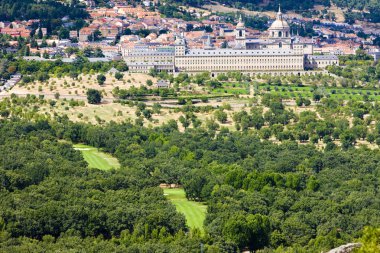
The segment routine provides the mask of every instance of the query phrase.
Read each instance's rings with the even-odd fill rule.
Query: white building
[[[329,65],[339,64],[337,56],[331,55],[324,57],[313,55],[313,44],[302,42],[296,38],[292,38],[290,32],[290,28],[279,8],[276,19],[269,29],[269,36],[266,40],[258,39],[247,39],[246,34],[245,25],[240,18],[235,30],[235,47],[223,49],[213,47],[210,36],[205,44],[203,49],[191,49],[187,47],[186,39],[178,35],[174,46],[168,47],[157,47],[152,49],[147,46],[141,46],[122,50],[123,56],[129,67],[130,71],[141,72],[149,72],[150,67],[160,71],[170,71],[177,72],[198,73],[207,71],[212,73],[212,75],[233,71],[237,71],[244,72],[248,74],[275,72],[279,74],[286,72],[299,73],[307,70],[324,68]]]

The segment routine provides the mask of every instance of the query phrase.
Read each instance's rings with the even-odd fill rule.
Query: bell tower
[[[246,34],[245,25],[242,19],[241,15],[240,15],[238,24],[237,25],[235,31],[235,48],[240,49],[246,49]]]
[[[179,35],[178,35],[175,42],[175,56],[184,56],[186,53],[186,42],[183,36]]]

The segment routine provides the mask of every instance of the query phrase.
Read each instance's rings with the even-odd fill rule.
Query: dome
[[[239,21],[236,27],[238,30],[240,28],[241,29],[245,28],[245,25],[243,21],[242,22],[242,18],[240,15]]]
[[[281,9],[279,6],[279,11],[278,11],[276,20],[273,22],[269,29],[270,33],[269,37],[272,39],[285,39],[289,38],[290,34],[290,27],[286,20],[285,20],[281,11]]]
[[[283,15],[281,11],[281,7],[279,5],[279,8],[276,19],[272,24],[269,30],[289,30],[290,28],[288,23],[284,20]]]
[[[281,30],[290,29],[289,24],[284,20],[276,19],[272,24],[269,29],[272,30]]]
[[[245,28],[245,24],[243,22],[239,22],[236,27],[237,28]]]

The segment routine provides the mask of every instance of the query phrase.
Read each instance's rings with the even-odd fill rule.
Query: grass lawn
[[[75,144],[77,145],[73,145],[75,149],[81,151],[82,155],[89,165],[90,168],[94,168],[104,170],[108,170],[112,168],[116,168],[116,169],[120,167],[118,160],[114,157],[106,153],[99,151],[95,148],[94,147],[81,144]]]
[[[352,100],[361,101],[363,100],[363,95],[367,95],[370,100],[376,101],[380,101],[380,93],[376,90],[372,89],[360,88],[353,88],[331,87],[327,87],[323,90],[333,98],[348,100]],[[311,98],[313,97],[313,88],[308,86],[301,87],[286,85],[282,86],[264,85],[259,86],[259,90],[268,92],[268,88],[270,89],[269,93],[279,95],[286,99],[294,99],[299,96]]]
[[[197,202],[187,200],[185,196],[185,191],[182,189],[164,189],[164,193],[169,200],[176,206],[177,211],[184,214],[186,218],[187,224],[190,228],[197,228],[203,231],[203,224],[205,217],[207,207],[204,204]]]
[[[250,91],[249,90],[249,84],[245,83],[223,83],[222,87],[214,89],[212,91],[213,94],[223,94],[242,95],[249,95]]]

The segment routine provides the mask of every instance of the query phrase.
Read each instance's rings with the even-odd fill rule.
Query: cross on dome
[[[277,15],[277,20],[283,20],[283,15],[281,10],[281,6],[279,3],[279,9]]]

